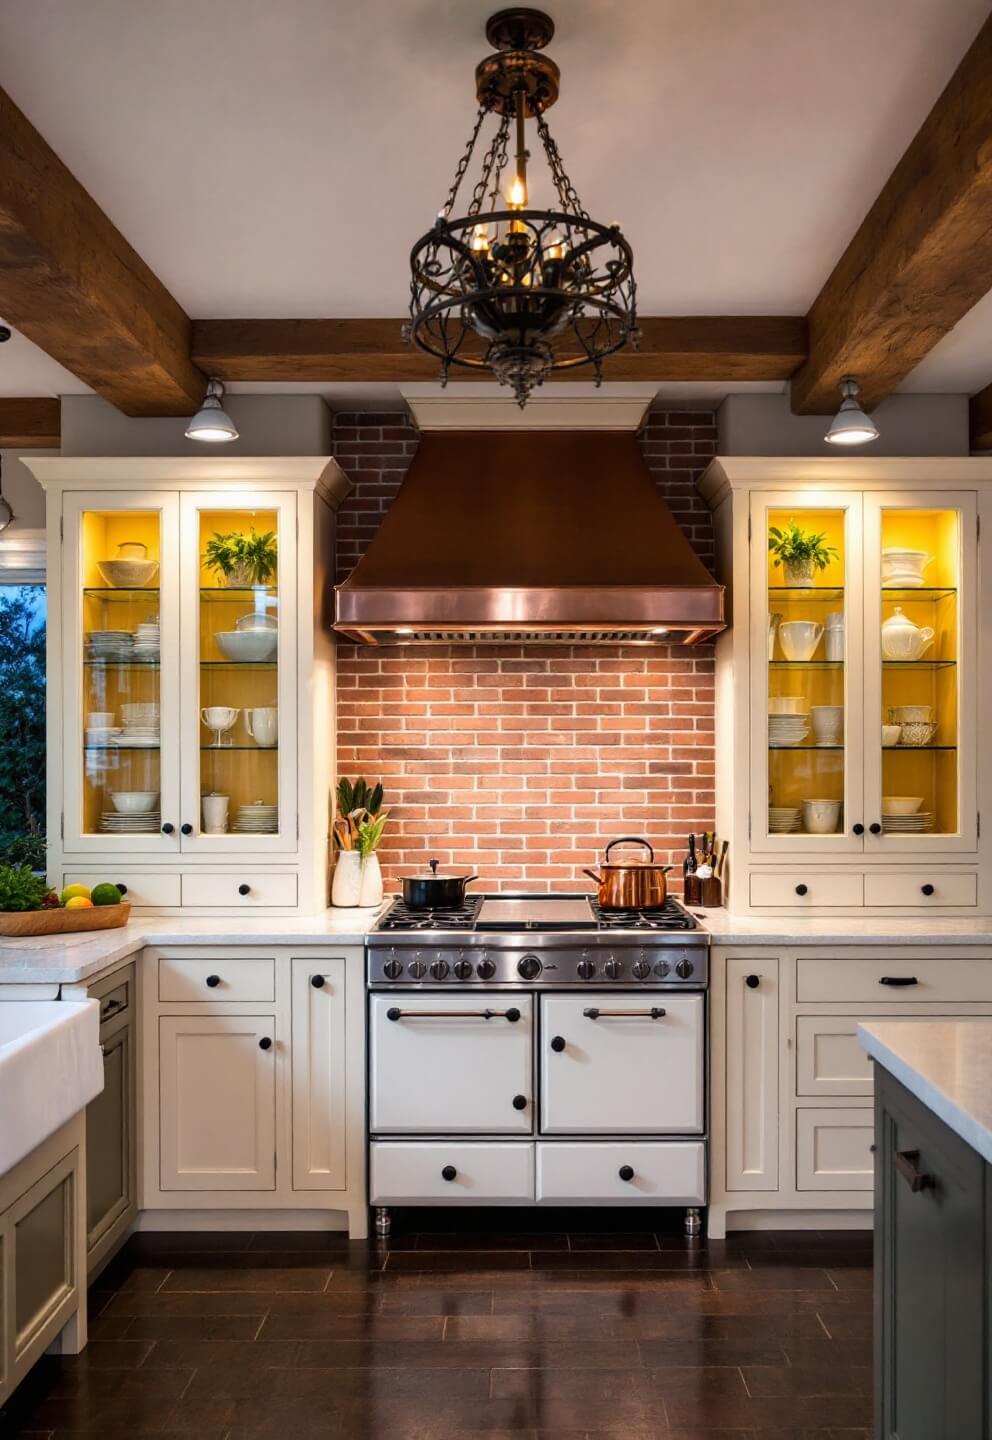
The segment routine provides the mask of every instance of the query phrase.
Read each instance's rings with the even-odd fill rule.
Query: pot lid
[[[472,873],[468,872],[457,874],[449,874],[439,870],[439,863],[435,858],[428,861],[429,871],[413,875],[407,875],[400,877],[404,881],[428,881],[437,880],[438,882],[468,880],[476,877]]]

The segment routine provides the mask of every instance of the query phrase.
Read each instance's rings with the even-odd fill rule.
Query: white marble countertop
[[[992,1164],[992,1018],[960,1020],[880,1021],[859,1025],[858,1038],[864,1049],[953,1131]]]
[[[794,916],[778,918],[734,915],[724,910],[693,910],[716,945],[783,945],[791,947],[824,945],[959,945],[992,946],[992,917],[942,917],[929,914],[909,918],[813,917]]]
[[[70,984],[84,982],[147,945],[240,944],[279,945],[289,942],[295,945],[362,944],[383,907],[364,909],[329,909],[315,916],[275,918],[225,918],[167,917],[132,920],[119,930],[0,940],[0,983]]]

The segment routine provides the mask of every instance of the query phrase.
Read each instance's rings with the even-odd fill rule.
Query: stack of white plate
[[[138,624],[134,635],[133,658],[147,663],[160,661],[160,627],[157,621]]]
[[[769,834],[786,834],[799,830],[800,807],[781,807],[769,806]]]
[[[130,631],[106,630],[96,630],[88,633],[86,638],[90,659],[107,661],[118,660],[129,660],[132,655],[134,638]]]
[[[136,833],[154,833],[160,829],[161,821],[160,809],[157,807],[152,811],[135,814],[121,814],[114,810],[102,814],[99,828],[105,833],[119,834]]]
[[[257,801],[252,803],[239,806],[233,827],[234,831],[241,833],[276,833],[278,829],[278,806]]]
[[[160,708],[157,702],[122,704],[120,708],[124,724],[121,733],[114,737],[114,744],[129,748],[158,748],[160,741]]]
[[[782,748],[793,747],[801,744],[809,732],[809,714],[787,715],[769,714],[768,721],[769,745],[773,748]]]
[[[914,814],[900,816],[883,814],[882,821],[883,833],[889,834],[912,833],[922,833],[929,832],[933,827],[933,812],[918,812]]]

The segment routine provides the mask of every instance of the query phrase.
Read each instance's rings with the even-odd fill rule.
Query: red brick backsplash
[[[338,772],[383,780],[391,813],[381,852],[387,887],[436,855],[444,865],[476,870],[491,889],[588,887],[582,868],[593,864],[607,841],[619,835],[646,835],[662,859],[679,862],[687,832],[713,826],[715,764],[713,722],[714,666],[712,646],[391,646],[374,648],[338,645]],[[416,433],[402,414],[361,412],[336,416],[335,455],[356,486],[339,513],[337,571],[342,579],[361,556],[395,494],[416,448]],[[694,480],[715,452],[716,431],[713,413],[652,411],[641,437],[646,461],[673,513],[705,563],[713,565],[713,539],[708,510],[695,493]]]

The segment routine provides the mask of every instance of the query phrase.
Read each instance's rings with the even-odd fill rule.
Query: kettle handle
[[[626,843],[633,843],[641,845],[647,849],[650,861],[654,861],[654,850],[650,843],[645,839],[641,837],[625,836],[627,837],[620,837],[610,842],[605,848],[604,857],[608,861],[610,852],[615,846]]]
[[[582,872],[595,882],[598,887],[602,884],[602,877],[591,870],[584,867],[583,872]]]

